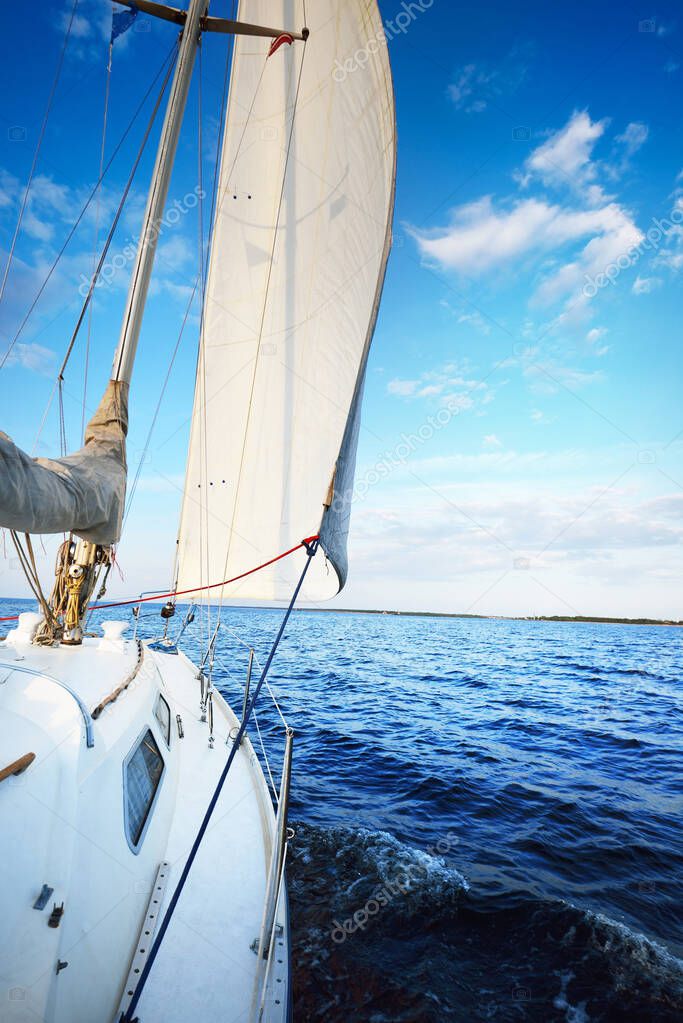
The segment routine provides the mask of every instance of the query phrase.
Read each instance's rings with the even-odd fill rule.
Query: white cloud
[[[608,345],[599,343],[608,332],[607,328],[601,327],[596,327],[589,330],[586,335],[586,341],[591,347],[591,353],[597,357],[601,357],[607,354],[610,349]]]
[[[22,343],[18,342],[13,347],[5,364],[7,366],[19,366],[30,371],[49,376],[53,374],[56,367],[56,356],[55,352],[36,343]]]
[[[456,74],[455,79],[448,87],[448,94],[457,109],[470,113],[481,113],[502,94],[509,96],[516,91],[524,80],[528,70],[528,60],[532,53],[532,47],[527,45],[523,47],[515,46],[498,62],[495,68],[482,63],[469,63],[461,67]]]
[[[615,203],[611,203],[601,209],[593,211],[594,235],[577,256],[544,281],[537,290],[535,298],[542,303],[551,303],[563,298],[584,300],[582,289],[586,278],[594,278],[610,265],[627,256],[631,250],[642,242],[644,235],[637,227],[627,210]]]
[[[92,23],[85,17],[76,13],[72,19],[70,11],[63,11],[61,17],[60,22],[61,30],[66,31],[70,24],[70,33],[73,38],[82,39],[89,37],[92,33]]]
[[[491,75],[485,71],[479,70],[475,64],[467,64],[458,73],[455,82],[449,85],[448,92],[457,109],[465,109],[469,112],[479,112],[487,107],[484,99],[472,100],[474,91],[489,83],[491,79]]]
[[[397,378],[390,380],[387,386],[388,393],[395,396],[408,397],[414,395],[419,385],[419,381],[415,380],[403,380]]]
[[[491,328],[489,322],[482,316],[480,312],[475,310],[474,312],[464,313],[459,316],[457,322],[471,325],[481,333],[485,335],[490,334]]]
[[[538,394],[556,394],[563,388],[575,391],[603,380],[603,373],[598,370],[586,370],[562,364],[552,359],[547,359],[528,364],[524,369],[524,376],[528,378],[530,382],[531,390]]]
[[[426,371],[417,379],[406,379],[394,378],[387,384],[387,392],[394,396],[409,399],[437,399],[438,405],[453,410],[464,411],[474,407],[475,402],[481,405],[487,404],[494,398],[494,393],[487,384],[471,377],[463,375],[463,368],[450,363],[437,369]]]
[[[533,409],[530,414],[530,418],[535,425],[544,425],[555,421],[556,417],[551,416],[539,409]]]
[[[525,163],[525,169],[528,176],[538,175],[546,184],[576,187],[586,185],[595,178],[596,169],[590,158],[594,145],[603,134],[608,123],[606,119],[593,122],[586,111],[576,111],[563,128],[553,134],[540,146],[532,152]],[[600,196],[593,191],[592,197],[597,200]]]
[[[536,249],[546,249],[594,230],[595,222],[590,213],[567,214],[560,206],[536,199],[517,200],[510,209],[496,209],[489,195],[481,199],[454,209],[450,226],[426,232],[410,228],[423,256],[434,260],[446,268],[474,274],[480,274]]]
[[[483,442],[485,446],[493,448],[498,448],[502,447],[502,443],[500,439],[494,434],[490,434],[483,437]]]
[[[187,237],[177,231],[170,238],[160,243],[157,250],[157,260],[171,270],[180,270],[195,258],[196,254]]]
[[[624,148],[626,158],[630,158],[633,155],[640,149],[647,139],[649,134],[649,130],[647,126],[640,122],[630,122],[622,134],[616,136],[616,141],[622,144]]]
[[[0,209],[7,208],[13,205],[16,200],[19,190],[19,183],[17,178],[2,168],[0,168]]]
[[[391,502],[376,488],[375,502],[357,511],[352,539],[352,557],[363,564],[367,596],[359,606],[408,607],[510,614],[572,613],[639,616],[645,614],[678,617],[679,574],[683,568],[683,495],[672,493],[649,497],[640,491],[637,474],[616,486],[608,486],[620,469],[610,460],[606,477],[577,487],[574,451],[565,452],[568,474],[548,480],[548,455],[538,451],[533,458],[517,455],[525,473],[516,480],[509,473],[520,466],[510,462],[507,452],[488,452],[472,456],[468,479],[462,479],[462,457],[443,467],[444,476],[426,475],[427,467],[418,462],[405,468],[402,480],[391,479]],[[351,580],[351,590],[341,601],[342,606],[358,606],[358,576]],[[413,471],[439,490],[425,491],[409,472]],[[627,578],[638,578],[638,588],[624,585]],[[379,596],[374,579],[383,579],[383,593]],[[387,581],[390,585],[391,603],[387,603]],[[452,567],[445,577],[444,563]]]
[[[646,294],[651,292],[662,284],[662,279],[655,276],[649,277],[643,277],[638,275],[633,283],[632,288],[633,293],[637,295]]]
[[[452,212],[451,225],[428,232],[410,229],[423,256],[447,269],[471,275],[480,275],[535,251],[555,251],[567,244],[589,236],[588,242],[573,258],[547,277],[537,288],[534,298],[546,304],[580,293],[586,274],[593,276],[641,241],[643,236],[626,210],[614,202],[597,209],[573,209],[532,198],[514,201],[512,208],[495,208],[489,195],[480,200],[460,207]]]

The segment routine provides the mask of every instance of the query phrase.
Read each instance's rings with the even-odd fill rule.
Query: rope
[[[306,538],[292,548],[253,568],[238,575],[220,582],[200,587],[193,587],[180,591],[170,591],[166,593],[154,593],[149,596],[136,598],[105,604],[99,604],[91,605],[90,610],[94,611],[144,603],[151,601],[158,601],[225,586],[249,576],[284,559],[302,548],[308,551],[313,547],[317,548],[319,538],[317,534]],[[0,621],[18,621],[19,615],[0,617]]]
[[[24,214],[26,209],[29,193],[33,180],[49,117],[63,65],[65,54],[70,36],[79,0],[74,0],[59,59],[43,119],[22,203],[7,259],[0,289],[0,302],[2,302],[9,273]]]
[[[250,700],[231,750],[207,809],[162,922],[152,944],[127,1010],[122,1015],[120,1023],[134,1023],[134,1013],[160,948],[202,841],[208,827],[228,774],[238,752],[250,718],[283,635],[293,608],[318,545],[317,538],[306,544],[307,559],[262,671],[259,681]]]
[[[142,603],[149,601],[157,601],[165,599],[213,589],[231,584],[255,573],[287,557],[302,548],[308,549],[311,545],[317,544],[319,538],[317,534],[303,540],[295,546],[265,562],[245,572],[224,581],[199,587],[193,587],[180,591],[172,591],[162,594],[152,595],[148,597],[138,598],[102,605],[95,605],[92,610],[97,610]]]

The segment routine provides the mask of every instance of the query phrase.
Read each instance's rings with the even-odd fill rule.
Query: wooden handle
[[[35,753],[31,752],[24,755],[0,770],[0,783],[12,775],[19,775],[28,768],[35,759]]]

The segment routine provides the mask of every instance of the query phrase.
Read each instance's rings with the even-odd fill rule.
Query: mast
[[[146,302],[157,245],[160,225],[163,215],[200,37],[202,19],[208,6],[208,0],[191,0],[185,16],[177,63],[161,135],[132,276],[122,324],[121,333],[112,368],[112,380],[128,384],[131,379],[139,335]]]

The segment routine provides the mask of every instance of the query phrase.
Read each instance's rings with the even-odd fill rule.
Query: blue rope
[[[313,557],[317,550],[319,541],[315,539],[312,543],[304,543],[308,557],[264,666],[258,683],[249,702],[241,725],[202,822],[163,920],[155,937],[127,1010],[121,1015],[119,1023],[139,1023],[133,1015],[169,925],[195,858],[207,828],[232,764],[236,756],[253,710],[267,675]]]

